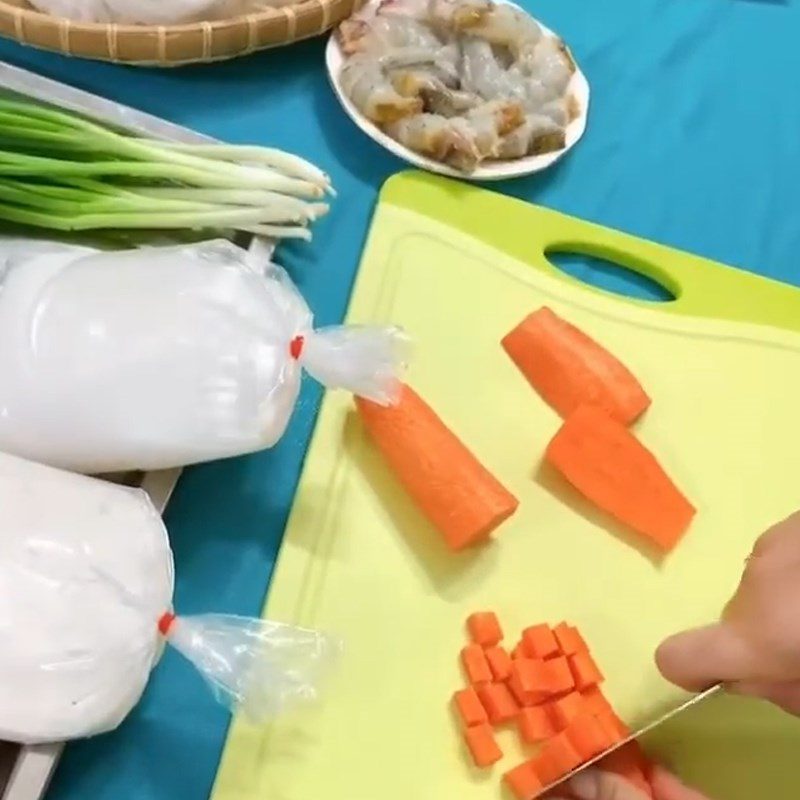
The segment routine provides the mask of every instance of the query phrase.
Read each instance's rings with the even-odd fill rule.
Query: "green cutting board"
[[[362,261],[349,314],[350,322],[395,322],[405,326],[418,344],[408,379],[520,500],[520,508],[486,547],[453,556],[400,490],[368,441],[345,393],[327,394],[306,462],[264,614],[273,618],[332,631],[345,641],[342,662],[319,707],[259,730],[234,722],[213,794],[216,800],[410,800],[492,800],[500,797],[499,772],[523,757],[512,730],[501,733],[506,760],[489,774],[469,769],[447,701],[462,681],[457,654],[464,641],[463,620],[474,609],[495,608],[512,637],[532,622],[568,619],[580,626],[606,673],[608,696],[631,725],[642,723],[685,697],[658,675],[651,654],[663,636],[715,618],[735,587],[756,534],[800,505],[797,399],[800,394],[800,292],[718,264],[469,186],[413,173],[396,176],[384,186]],[[628,533],[588,506],[541,465],[542,452],[560,423],[498,347],[500,338],[530,311],[546,303],[609,347],[637,374],[655,401],[636,429],[700,510],[687,536],[668,558],[655,561]],[[688,712],[657,732],[651,744],[681,772],[719,800],[795,800],[799,795],[800,723],[763,706],[724,698]],[[587,287],[550,266],[546,250],[592,253],[648,275],[671,289],[677,300],[663,305],[631,300]]]

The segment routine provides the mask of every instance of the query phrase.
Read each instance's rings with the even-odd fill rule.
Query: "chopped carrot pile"
[[[445,424],[425,401],[408,386],[403,386],[398,404],[383,406],[362,398],[356,398],[357,409],[367,431],[400,483],[419,508],[441,534],[449,548],[457,550],[486,540],[497,527],[517,509],[518,501],[481,463]]]
[[[547,447],[545,458],[554,467],[582,494],[595,505],[630,528],[646,537],[664,553],[671,551],[687,530],[696,510],[671,480],[653,455],[626,427],[596,407],[584,406],[574,412],[564,423]]]
[[[531,314],[502,340],[502,346],[533,387],[550,406],[563,417],[567,417],[581,405],[589,404],[600,408],[623,424],[631,424],[650,406],[650,399],[634,375],[617,359],[591,338],[548,308],[544,307]]]
[[[514,723],[523,746],[534,749],[532,757],[505,773],[502,780],[517,800],[532,800],[569,773],[621,742],[631,733],[615,712],[600,687],[604,679],[579,631],[565,622],[552,628],[544,623],[524,628],[519,644],[510,653],[498,644],[502,637],[502,630],[495,614],[483,611],[470,616],[466,624],[472,641],[461,650],[461,657],[470,686],[455,693],[454,702],[462,723],[464,739],[476,767],[489,767],[503,757],[493,735],[493,728]],[[606,768],[623,776],[651,796],[648,761],[637,747],[626,746],[609,754]]]

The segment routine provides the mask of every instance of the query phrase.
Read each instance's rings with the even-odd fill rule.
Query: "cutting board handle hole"
[[[602,255],[595,254],[580,245],[553,245],[546,250],[545,255],[551,265],[575,279],[600,289],[624,296],[655,302],[667,302],[674,301],[678,294],[678,287],[666,285],[667,280],[661,281],[656,278],[658,270],[609,249],[604,249]]]

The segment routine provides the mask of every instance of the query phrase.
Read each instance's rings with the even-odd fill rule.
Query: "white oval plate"
[[[386,134],[359,111],[342,89],[339,78],[345,57],[340,48],[334,31],[330,36],[326,49],[326,66],[330,82],[340,103],[348,115],[359,128],[376,142],[399,158],[422,169],[445,176],[478,181],[500,180],[529,175],[545,169],[563,157],[583,136],[587,123],[590,93],[588,82],[585,76],[577,65],[568,88],[575,96],[579,104],[580,114],[566,127],[566,145],[563,149],[549,153],[510,160],[486,161],[471,172],[463,172],[443,163],[422,155],[404,146]],[[545,34],[556,35],[540,22],[540,26]],[[367,7],[375,4],[380,0],[371,0]],[[507,2],[507,0],[495,0],[495,2]]]

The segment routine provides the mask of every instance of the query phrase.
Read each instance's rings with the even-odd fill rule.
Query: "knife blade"
[[[654,720],[640,728],[590,760],[586,762],[547,786],[542,790],[542,794],[547,794],[553,789],[569,781],[572,777],[586,769],[595,765],[611,753],[638,739],[670,719],[716,694],[721,691],[723,685],[717,684],[706,690],[691,697],[680,705],[671,709]]]

